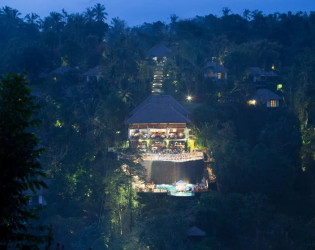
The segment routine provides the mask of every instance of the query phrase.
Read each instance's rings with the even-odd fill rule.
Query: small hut
[[[250,100],[248,100],[248,105],[254,105],[252,106],[261,105],[266,105],[266,107],[270,108],[274,108],[279,107],[279,102],[281,99],[281,97],[276,94],[268,89],[258,89]]]

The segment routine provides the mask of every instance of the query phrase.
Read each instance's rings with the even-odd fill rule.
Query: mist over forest
[[[2,191],[0,198],[0,248],[7,249],[220,249],[273,249],[312,250],[315,246],[315,12],[277,13],[267,15],[258,10],[245,10],[243,15],[232,14],[230,8],[223,8],[221,17],[210,14],[183,20],[172,14],[170,23],[156,22],[130,27],[118,17],[108,21],[105,5],[97,4],[80,13],[54,12],[43,18],[32,12],[24,17],[15,9],[5,6],[0,9],[0,183]],[[195,147],[203,150],[204,154],[212,158],[211,167],[216,179],[207,192],[201,192],[190,198],[135,192],[131,178],[136,175],[145,179],[145,170],[139,162],[139,154],[127,146],[128,128],[125,122],[130,112],[151,95],[154,78],[154,61],[147,52],[158,43],[169,49],[163,72],[163,95],[171,95],[191,111],[192,131],[195,137]],[[259,89],[278,97],[277,102],[267,102],[258,97]],[[194,226],[206,234],[198,237],[187,233]],[[130,157],[117,157],[112,148]],[[40,205],[36,193],[43,195]]]

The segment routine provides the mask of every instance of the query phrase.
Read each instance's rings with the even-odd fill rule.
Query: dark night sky
[[[221,11],[223,7],[229,7],[233,13],[242,14],[244,9],[254,10],[257,9],[263,11],[265,14],[277,12],[286,12],[291,11],[294,13],[298,11],[310,11],[315,10],[315,0],[108,0],[106,1],[98,0],[15,0],[0,0],[1,7],[6,5],[19,10],[23,16],[31,12],[39,14],[42,18],[48,15],[50,11],[55,11],[60,12],[63,8],[70,13],[81,12],[97,3],[105,4],[110,19],[116,16],[127,22],[130,26],[142,24],[144,22],[151,22],[159,20],[168,22],[170,15],[174,14],[178,15],[181,19],[188,18],[192,18],[198,15],[202,16],[208,14],[221,15]]]

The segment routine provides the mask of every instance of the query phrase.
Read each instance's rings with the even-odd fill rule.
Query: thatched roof
[[[259,89],[255,92],[253,100],[254,99],[260,102],[267,102],[271,100],[281,100],[281,97],[276,94],[268,89]]]
[[[149,97],[137,107],[132,111],[130,113],[131,117],[126,121],[127,124],[138,123],[191,123],[191,120],[186,116],[191,113],[179,103],[170,95],[153,95]]]
[[[93,68],[88,70],[87,72],[83,73],[83,76],[97,76],[101,75],[101,67],[99,66],[97,66]]]
[[[68,66],[62,66],[58,68],[57,68],[50,73],[60,74],[64,74],[70,71],[72,68]]]
[[[247,70],[249,70],[250,75],[255,76],[261,76],[274,77],[279,76],[273,71],[266,71],[258,67],[251,67]]]
[[[167,56],[167,55],[170,51],[169,49],[162,44],[157,44],[148,51],[147,54],[148,57],[163,57]]]
[[[206,236],[206,233],[197,227],[195,226],[191,227],[190,227],[187,232],[187,235],[190,236],[196,236],[200,237],[202,236]]]
[[[208,62],[203,69],[205,72],[222,73],[227,73],[228,71],[228,69],[216,62]]]
[[[138,110],[142,108],[146,105],[150,103],[153,104],[153,103],[160,104],[166,104],[173,107],[174,108],[179,112],[183,114],[183,115],[187,115],[191,113],[191,112],[184,107],[179,103],[176,100],[176,99],[169,95],[151,95],[146,99],[138,106],[133,110],[130,112],[130,116],[131,115],[135,114]]]

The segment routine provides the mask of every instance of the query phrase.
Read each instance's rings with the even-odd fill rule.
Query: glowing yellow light
[[[277,86],[277,90],[283,89],[281,88],[283,87],[282,84],[278,84]]]
[[[256,104],[256,100],[249,100],[248,103],[248,105],[252,105],[255,106]]]
[[[275,66],[273,64],[271,68],[273,71],[275,68]]]
[[[189,95],[186,97],[187,101],[192,101],[193,97],[190,95]]]

